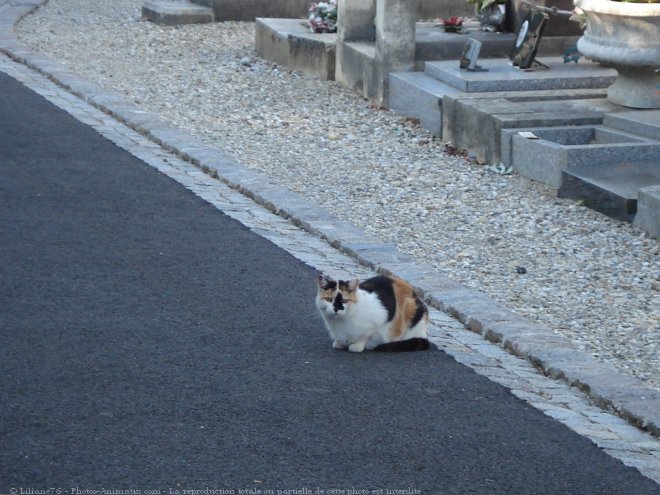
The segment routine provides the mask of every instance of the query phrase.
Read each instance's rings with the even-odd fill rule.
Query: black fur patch
[[[360,283],[359,288],[371,293],[375,293],[388,313],[388,321],[390,321],[394,318],[396,310],[396,301],[395,294],[391,279],[384,276],[376,276]]]
[[[424,316],[427,312],[427,308],[421,299],[417,296],[415,296],[416,310],[415,314],[410,323],[410,328],[412,328],[421,321]]]
[[[343,300],[341,293],[337,293],[337,294],[333,303],[333,307],[335,312],[337,312],[344,309]]]
[[[374,348],[374,351],[383,352],[404,352],[423,351],[431,348],[431,344],[427,339],[421,338],[412,338],[406,340],[382,344]]]

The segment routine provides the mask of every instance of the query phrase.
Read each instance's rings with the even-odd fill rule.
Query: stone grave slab
[[[660,161],[626,161],[602,163],[598,166],[578,165],[562,172],[562,181],[558,193],[558,197],[582,201],[586,206],[616,219],[633,222],[637,211],[638,196],[640,189],[654,185],[660,185]]]
[[[548,68],[537,66],[529,70],[522,70],[514,67],[508,59],[501,58],[495,59],[480,59],[479,63],[486,72],[473,72],[460,69],[456,61],[442,61],[426,63],[425,70],[427,74],[466,93],[481,92],[520,91],[562,89],[605,88],[615,81],[617,73],[614,69],[605,68],[597,64],[589,62],[582,62],[578,64],[565,64],[562,57],[543,58],[543,62]]]
[[[171,26],[184,24],[205,23],[214,22],[215,18],[213,9],[207,6],[200,5],[187,0],[175,0],[166,2],[152,1],[145,1],[142,7],[142,15],[147,19],[156,24]]]
[[[599,126],[557,127],[530,129],[530,135],[519,131],[512,134],[511,141],[510,154],[506,163],[523,176],[559,188],[565,183],[565,170],[578,170],[583,176],[586,170],[593,169],[596,177],[602,177],[599,169],[625,162],[638,163],[652,160],[656,157],[660,157],[660,142],[647,140],[641,137]]]
[[[466,149],[479,160],[488,163],[496,163],[502,160],[502,134],[505,129],[536,128],[562,126],[597,125],[602,123],[603,113],[592,107],[585,101],[565,100],[552,102],[544,101],[513,102],[508,98],[465,98],[461,96],[445,95],[443,99],[443,138],[460,148]]]
[[[604,124],[610,127],[636,134],[644,136],[648,138],[660,141],[660,110],[632,110],[628,111],[624,111],[613,114],[607,114],[604,119]]]

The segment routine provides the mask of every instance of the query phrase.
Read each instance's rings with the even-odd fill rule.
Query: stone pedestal
[[[619,74],[614,84],[608,88],[608,99],[612,102],[624,106],[635,108],[660,108],[660,75],[656,73],[655,69],[651,67],[633,67],[621,65],[614,66]]]
[[[373,41],[375,38],[375,25],[374,20],[376,8],[376,0],[343,0],[338,3],[337,36],[340,41]]]
[[[355,89],[381,106],[387,106],[389,74],[394,71],[406,71],[414,69],[415,50],[415,28],[418,12],[418,0],[353,0],[340,2],[338,12],[337,55],[335,79],[346,86]]]
[[[367,46],[375,40],[375,24],[374,20],[376,5],[375,0],[355,0],[345,1],[338,2],[337,38],[336,51],[335,80],[345,86],[356,90],[362,93],[365,86],[365,78],[371,79],[371,71],[368,66],[369,57],[356,48],[355,44],[367,43]]]
[[[376,71],[375,78],[378,83],[374,88],[374,94],[367,95],[379,105],[387,106],[389,89],[389,73],[394,72],[414,71],[415,57],[415,32],[417,5],[417,0],[377,0],[376,17],[376,43],[375,53],[376,63],[375,67]]]
[[[394,70],[400,71],[413,69],[415,50],[416,0],[377,0],[375,23],[376,29],[376,58],[383,65],[387,67],[387,71]]]

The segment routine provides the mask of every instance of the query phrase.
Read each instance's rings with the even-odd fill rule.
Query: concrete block
[[[298,70],[309,76],[317,77],[324,80],[334,80],[335,72],[336,48],[336,35],[331,33],[311,33],[306,27],[304,21],[296,19],[285,19],[257,18],[255,28],[255,45],[258,56],[265,59],[288,67],[293,70]]]
[[[446,94],[454,95],[460,93],[457,89],[447,85],[421,72],[390,73],[389,102],[389,108],[403,115],[419,119],[422,127],[436,136],[442,136],[442,97]]]
[[[299,70],[305,74],[319,78],[323,80],[334,80],[336,67],[336,35],[329,33],[320,34],[308,33],[303,36],[293,35],[288,36],[289,48],[288,67],[294,70]]]
[[[193,3],[185,0],[175,0],[177,1],[165,2],[146,1],[142,7],[142,16],[156,24],[173,26],[174,25],[215,22],[214,11],[211,8]]]
[[[373,66],[373,70],[365,81],[365,95],[380,106],[387,107],[389,98],[389,74],[394,71],[409,71],[414,69],[416,15],[417,0],[376,0],[376,9],[375,26],[376,30],[375,47],[375,62]]]
[[[339,40],[344,41],[375,41],[375,24],[374,20],[376,13],[376,0],[352,0],[350,1],[340,1],[338,4],[338,32],[337,32]]]
[[[336,61],[335,80],[348,88],[356,91],[365,97],[369,97],[367,91],[370,86],[373,79],[373,69],[375,61],[375,43],[371,42],[344,42],[338,40],[336,48]]]
[[[639,189],[638,193],[637,214],[633,223],[660,240],[660,185],[654,185]]]
[[[482,100],[474,98],[465,98],[460,94],[455,95],[444,95],[442,105],[442,135],[443,141],[449,142],[457,148],[464,149],[481,161],[499,160],[499,153],[493,152],[492,136],[499,136],[500,132],[494,120],[490,118],[487,111],[483,111],[479,108]],[[506,100],[499,98],[491,101],[506,102]]]
[[[376,29],[376,58],[388,71],[404,71],[413,69],[415,50],[416,10],[417,0],[377,0],[377,5],[375,21]]]
[[[363,96],[382,107],[386,108],[388,104],[389,92],[389,81],[384,81],[381,69],[375,58],[366,58],[364,62],[364,81]]]
[[[288,66],[289,47],[288,36],[291,29],[295,27],[295,20],[286,19],[256,18],[255,25],[255,46],[257,55],[264,59],[284,66]],[[299,23],[303,21],[296,21]]]

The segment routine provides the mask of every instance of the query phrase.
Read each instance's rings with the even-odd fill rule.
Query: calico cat
[[[415,293],[411,285],[398,278],[383,276],[374,277],[361,282],[357,279],[350,281],[336,280],[324,275],[319,275],[317,280],[318,286],[316,305],[322,316],[333,341],[333,347],[337,349],[347,349],[352,352],[360,352],[364,350],[391,351],[404,351],[425,350],[430,347],[427,331],[428,321],[428,311],[424,303]]]

